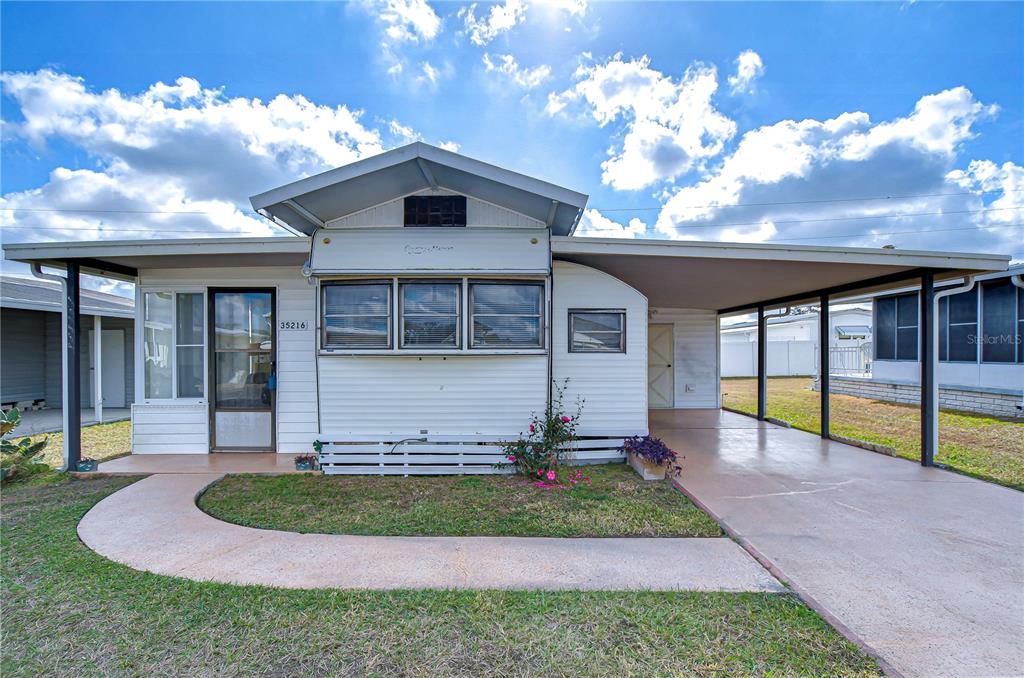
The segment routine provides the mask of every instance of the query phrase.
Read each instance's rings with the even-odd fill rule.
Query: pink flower
[[[531,423],[529,426],[529,432],[531,433],[535,432],[535,428],[534,424]]]
[[[552,481],[556,479],[557,475],[557,473],[553,470],[549,470],[547,474],[547,478]]]
[[[570,422],[570,418],[567,416],[563,415],[561,418],[562,422],[564,423],[568,423]]]
[[[516,460],[516,456],[514,455],[508,455],[507,457],[508,461],[513,462],[517,461]]]
[[[542,470],[538,469],[537,471],[537,475],[540,476],[542,475]]]

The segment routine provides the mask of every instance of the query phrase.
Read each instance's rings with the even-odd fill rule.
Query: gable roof
[[[61,312],[63,303],[63,297],[61,287],[59,283],[32,278],[26,278],[2,274],[0,278],[0,307],[44,311]],[[134,317],[134,299],[83,288],[80,292],[82,312],[87,315],[95,315],[130,318]]]
[[[252,196],[250,201],[254,209],[267,217],[281,221],[299,232],[310,235],[325,223],[397,198],[431,188],[439,188],[471,196],[526,215],[546,223],[555,235],[568,235],[573,231],[588,200],[587,195],[420,142],[415,142],[399,148],[340,167]]]

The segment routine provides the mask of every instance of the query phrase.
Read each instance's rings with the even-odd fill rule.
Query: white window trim
[[[317,351],[320,356],[389,356],[422,357],[431,356],[446,357],[496,355],[547,355],[549,351],[549,338],[546,328],[550,327],[551,299],[550,279],[546,276],[517,274],[491,275],[442,272],[411,273],[400,275],[373,275],[337,276],[318,278],[317,291]],[[499,348],[487,347],[472,348],[472,320],[470,294],[470,285],[475,282],[514,283],[527,283],[541,286],[544,295],[541,313],[540,346]],[[391,301],[389,329],[392,338],[388,348],[365,349],[348,347],[325,347],[324,340],[323,288],[334,283],[356,282],[391,281]],[[405,282],[423,282],[432,280],[461,283],[460,300],[460,347],[454,348],[401,347],[400,285]]]
[[[398,302],[396,315],[398,319],[398,329],[397,338],[398,348],[404,351],[442,351],[446,350],[453,351],[460,350],[463,346],[464,337],[463,328],[464,305],[463,300],[463,293],[465,286],[465,279],[449,278],[424,279],[420,278],[395,279],[398,290],[397,298]],[[418,284],[446,284],[456,286],[456,309],[455,314],[456,336],[454,345],[418,345],[406,346],[404,333],[405,325],[405,315],[403,288],[408,285],[415,285]]]
[[[378,351],[389,352],[395,350],[398,327],[395,310],[397,301],[396,297],[398,282],[398,278],[378,277],[323,281],[317,286],[318,342],[321,353],[333,354],[339,352],[353,352],[368,353]],[[327,322],[326,305],[324,301],[328,288],[333,286],[338,287],[357,284],[370,285],[377,284],[381,285],[386,284],[390,286],[388,297],[389,305],[387,312],[388,326],[387,347],[360,348],[350,346],[326,347]],[[380,317],[374,315],[365,317]]]
[[[605,309],[571,308],[568,312],[568,353],[600,354],[607,355],[626,354],[627,350],[627,340],[626,336],[627,314],[625,309]],[[621,316],[620,328],[617,332],[613,330],[603,330],[597,331],[603,334],[619,334],[619,348],[614,350],[592,350],[584,349],[580,350],[574,349],[574,328],[575,316],[583,314],[609,314]]]
[[[546,283],[538,280],[533,281],[523,280],[508,280],[481,278],[469,279],[469,295],[466,301],[467,307],[466,313],[469,317],[469,332],[467,344],[467,348],[476,353],[483,351],[502,350],[539,350],[545,348],[546,338],[546,313],[548,292]],[[538,314],[479,314],[486,316],[495,316],[502,317],[507,316],[538,317],[538,331],[539,345],[532,345],[510,346],[505,349],[498,349],[488,346],[475,346],[474,315],[472,309],[472,289],[474,284],[490,285],[513,284],[527,284],[541,288],[542,297]]]
[[[208,401],[209,377],[209,358],[208,354],[209,336],[209,296],[205,287],[187,286],[136,286],[136,319],[135,365],[136,373],[136,401],[145,404],[166,404],[172,402],[182,404],[203,404]],[[146,294],[163,293],[171,294],[173,298],[172,308],[170,365],[172,389],[172,396],[168,398],[156,398],[146,397],[146,383],[144,346],[145,338],[145,304]],[[202,346],[203,362],[203,395],[199,397],[178,397],[177,351],[177,294],[200,294],[203,300],[203,342]]]

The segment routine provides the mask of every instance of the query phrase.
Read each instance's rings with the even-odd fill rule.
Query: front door
[[[217,451],[266,451],[274,449],[274,409],[276,384],[274,342],[274,292],[270,290],[254,290],[223,289],[210,291],[210,325],[214,329],[211,350],[210,370],[213,384],[211,403],[211,430],[212,448]]]
[[[650,324],[648,330],[649,347],[648,352],[648,404],[650,408],[672,408],[674,404],[674,373],[672,363],[674,341],[673,340],[673,324]]]
[[[123,329],[102,329],[101,334],[101,365],[102,403],[103,407],[121,408],[125,407],[125,335]],[[89,330],[89,351],[90,389],[91,399],[95,398],[96,361],[95,348],[95,330]]]

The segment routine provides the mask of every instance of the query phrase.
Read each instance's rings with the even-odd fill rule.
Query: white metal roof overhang
[[[555,259],[578,263],[604,271],[630,285],[646,296],[651,307],[708,309],[726,313],[747,312],[762,304],[773,307],[817,301],[823,292],[838,299],[869,291],[898,287],[930,270],[938,281],[972,273],[1006,270],[1010,257],[1004,255],[760,244],[649,240],[633,240],[563,237],[552,239],[552,254]]]
[[[280,221],[308,236],[328,222],[397,198],[432,188],[468,195],[526,215],[546,223],[555,235],[568,235],[573,231],[589,196],[559,186],[422,143],[417,142],[252,196],[250,201],[254,209],[267,217]]]
[[[137,240],[94,242],[55,242],[4,244],[4,257],[9,260],[64,269],[66,261],[76,261],[84,273],[131,281],[137,276],[139,269],[244,267],[293,265],[300,266],[309,258],[310,238],[287,236],[264,238],[206,238],[163,240]]]

